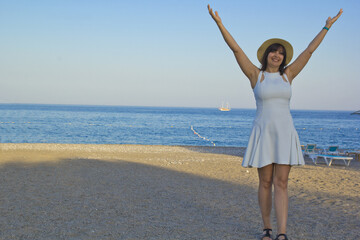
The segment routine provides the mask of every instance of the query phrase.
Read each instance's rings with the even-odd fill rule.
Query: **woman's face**
[[[281,47],[277,48],[279,49],[273,51],[268,54],[267,61],[269,67],[280,67],[280,66],[284,59],[284,49]]]

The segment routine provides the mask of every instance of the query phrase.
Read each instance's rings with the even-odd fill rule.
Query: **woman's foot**
[[[272,229],[263,229],[263,233],[261,237],[261,240],[273,240],[272,235]]]
[[[274,239],[277,240],[289,240],[286,234],[278,234],[276,238]]]

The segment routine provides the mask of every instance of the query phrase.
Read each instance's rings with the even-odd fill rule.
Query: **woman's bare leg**
[[[278,233],[279,235],[281,233],[286,234],[286,230],[288,213],[288,179],[291,167],[290,165],[286,165],[274,164],[274,193],[275,209],[277,221],[277,225]]]
[[[258,197],[259,205],[261,212],[264,228],[272,229],[270,216],[272,207],[272,192],[273,174],[273,170],[274,166],[275,165],[271,164],[264,167],[258,169],[259,182]]]

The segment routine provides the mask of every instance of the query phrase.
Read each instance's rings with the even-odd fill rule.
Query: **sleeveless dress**
[[[260,72],[255,88],[253,90],[256,102],[257,110],[245,155],[242,164],[243,167],[253,167],[260,168],[273,163],[291,165],[305,165],[304,160],[298,135],[294,127],[293,121],[290,110],[291,86],[286,75],[284,73],[285,81],[278,71],[277,73]],[[262,82],[261,79],[263,73],[265,77]]]

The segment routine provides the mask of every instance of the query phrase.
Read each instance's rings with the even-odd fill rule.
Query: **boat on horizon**
[[[227,102],[225,107],[223,102],[221,106],[222,107],[217,108],[221,111],[230,111],[231,109],[228,102]]]

